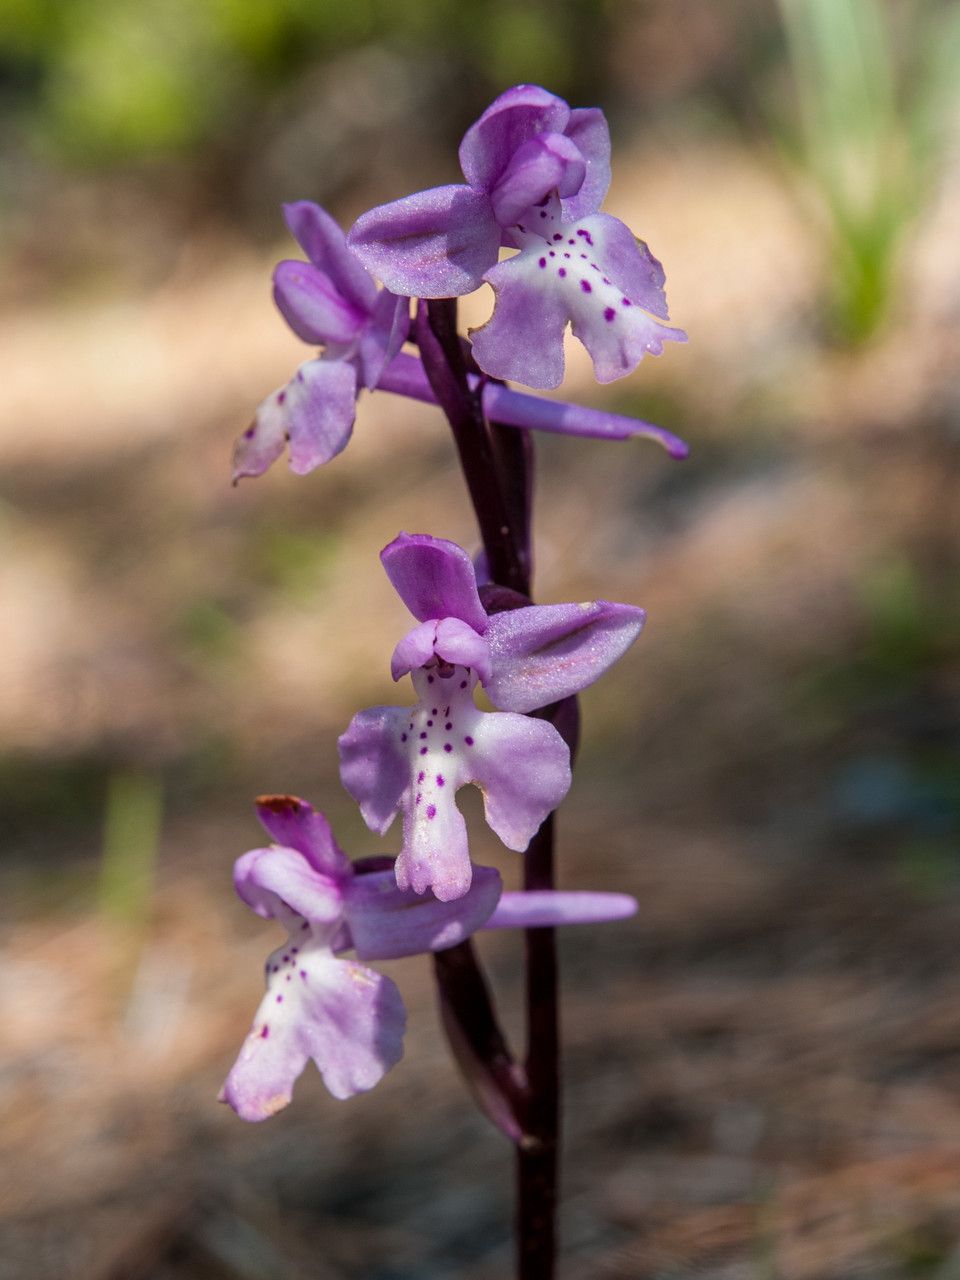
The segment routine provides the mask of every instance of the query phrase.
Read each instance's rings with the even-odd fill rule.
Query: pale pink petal
[[[313,1058],[329,1091],[340,1100],[372,1088],[401,1057],[405,1014],[400,994],[393,982],[358,963],[334,958],[327,949],[306,944],[294,955],[292,940],[268,959],[267,990],[239,1056],[225,1082],[221,1096],[244,1120],[259,1121],[270,1117],[289,1104],[294,1084],[309,1060]]]

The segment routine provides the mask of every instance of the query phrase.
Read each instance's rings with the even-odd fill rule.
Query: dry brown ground
[[[587,697],[583,765],[561,821],[564,882],[630,890],[641,900],[636,922],[566,937],[566,1276],[805,1280],[960,1275],[960,991],[956,870],[940,856],[957,833],[927,824],[926,798],[889,773],[890,760],[926,780],[956,766],[959,289],[950,182],[907,262],[915,290],[886,337],[861,356],[825,355],[815,339],[816,251],[797,215],[759,162],[720,146],[670,157],[642,155],[611,200],[666,261],[673,311],[692,343],[644,365],[621,396],[689,436],[695,457],[679,468],[647,445],[598,447],[551,439],[542,446],[539,599],[606,597],[643,602],[651,623],[634,653]],[[354,853],[376,847],[336,785],[334,736],[356,707],[392,698],[384,658],[405,619],[377,566],[376,551],[403,526],[470,541],[473,531],[438,418],[385,396],[367,399],[348,453],[308,481],[280,472],[235,491],[225,482],[228,443],[259,397],[285,377],[299,350],[266,304],[267,262],[189,247],[180,270],[152,296],[0,316],[4,486],[0,520],[0,725],[9,760],[4,964],[0,970],[3,1276],[90,1280],[295,1277],[494,1279],[509,1274],[509,1151],[471,1110],[436,1031],[426,964],[394,964],[412,1014],[405,1060],[372,1095],[339,1105],[306,1076],[289,1111],[252,1129],[212,1102],[258,997],[260,965],[274,935],[230,897],[231,859],[257,839],[248,799],[257,790],[297,790],[328,810]],[[144,929],[113,925],[94,909],[101,776],[134,765],[164,777],[167,808],[152,912]],[[891,637],[864,603],[906,566],[922,603]],[[516,1006],[517,944],[501,936],[484,942],[507,1011]],[[516,879],[517,861],[481,840],[477,853]],[[566,393],[595,395],[575,359]]]

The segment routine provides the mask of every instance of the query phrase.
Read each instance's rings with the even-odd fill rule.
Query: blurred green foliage
[[[100,910],[105,917],[126,927],[140,929],[146,918],[153,889],[162,815],[162,794],[159,780],[144,773],[122,772],[113,775],[108,782],[99,886]]]
[[[786,145],[800,176],[813,186],[819,197],[828,251],[829,299],[833,332],[843,343],[856,344],[871,337],[886,317],[895,291],[898,255],[911,222],[927,201],[960,83],[960,7],[923,2],[900,13],[901,27],[895,27],[895,10],[888,0],[780,0],[799,108],[799,128]]]
[[[373,41],[450,60],[454,69],[466,69],[481,83],[507,84],[518,79],[545,80],[562,92],[574,82],[582,84],[592,56],[582,37],[587,26],[602,40],[604,6],[597,0],[526,0],[525,4],[498,0],[420,0],[409,6],[380,0],[200,0],[6,0],[0,7],[0,87],[28,122],[30,133],[56,155],[95,165],[187,150],[236,126],[237,119],[252,115],[275,87],[304,68]]]

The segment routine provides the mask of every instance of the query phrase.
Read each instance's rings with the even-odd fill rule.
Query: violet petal
[[[288,386],[286,407],[288,411],[289,465],[294,474],[302,475],[329,461],[345,448],[351,436],[356,406],[356,372],[352,364],[344,360],[318,359],[307,362],[299,368]]]
[[[257,798],[256,807],[260,822],[277,844],[299,851],[321,873],[338,878],[350,872],[349,860],[335,839],[330,824],[322,812],[314,810],[310,804],[294,795],[265,795]]]
[[[454,542],[424,534],[410,534],[403,532],[381,552],[381,560],[392,584],[411,613],[420,621],[431,619],[458,618],[482,636],[487,627],[487,616],[479,599],[473,567],[469,555]]]
[[[583,182],[586,170],[585,162],[575,143],[561,133],[540,133],[517,149],[491,193],[494,215],[503,228],[516,223],[529,209],[532,215],[539,212],[531,208],[546,198],[552,191],[557,190],[561,196],[577,192]]]
[[[537,85],[521,85],[510,89],[499,96],[467,131],[459,148],[459,157],[463,173],[468,183],[479,190],[490,191],[502,175],[514,154],[529,139],[544,132],[563,132],[570,116],[570,109],[566,102]]]
[[[482,369],[492,376],[547,388],[558,386],[563,374],[562,335],[567,319],[592,356],[597,381],[607,383],[632,371],[645,354],[661,354],[664,341],[686,341],[684,332],[664,325],[649,312],[666,317],[662,268],[645,247],[641,248],[623,223],[606,215],[599,214],[565,225],[549,220],[544,224],[549,240],[537,235],[526,236],[522,252],[490,269],[484,277],[498,295],[492,319],[472,334],[474,356]]]
[[[343,785],[360,807],[361,813],[369,828],[382,835],[390,826],[409,789],[410,781],[407,753],[403,750],[402,735],[406,734],[407,709],[395,707],[374,707],[360,712],[353,717],[345,733],[339,738],[340,774]]]
[[[492,659],[492,673],[484,688],[494,705],[505,710],[528,712],[578,692],[590,685],[620,658],[637,637],[646,619],[643,609],[603,600],[586,603],[530,606],[498,613],[489,618],[487,635]]]
[[[565,797],[571,782],[568,748],[552,725],[545,721],[507,712],[481,714],[473,732],[475,746],[471,761],[472,779],[483,793],[486,821],[507,847],[522,852],[545,819]]]
[[[341,295],[329,277],[311,264],[297,260],[284,260],[277,265],[273,274],[273,296],[278,308],[292,330],[304,341],[315,345],[352,343],[366,322],[366,314]]]
[[[437,632],[437,619],[432,619],[421,623],[406,634],[398,643],[391,658],[391,675],[395,682],[415,668],[423,667],[434,658]]]
[[[363,213],[348,233],[348,243],[364,265],[394,294],[427,298],[460,296],[478,288],[485,270],[497,260],[500,232],[486,195],[460,184],[426,190]]]
[[[603,113],[599,108],[578,108],[572,110],[564,132],[576,145],[586,164],[586,173],[582,184],[576,193],[562,200],[564,222],[571,222],[588,216],[598,211],[605,197],[610,184],[611,176],[609,128]]]
[[[329,276],[340,293],[362,312],[369,313],[375,304],[376,286],[369,274],[349,249],[345,234],[337,222],[321,206],[309,201],[299,201],[283,205],[285,219],[291,232],[313,264]]]
[[[474,357],[481,368],[491,376],[537,388],[557,388],[563,380],[564,370],[563,336],[569,317],[568,305],[557,291],[543,287],[535,275],[540,259],[547,263],[543,271],[557,269],[547,260],[545,250],[537,258],[521,253],[500,263],[485,274],[484,278],[494,289],[496,296],[495,309],[490,319],[481,327],[470,332]]]
[[[475,866],[470,887],[464,896],[449,902],[397,888],[393,870],[356,877],[347,891],[345,915],[357,956],[363,959],[389,959],[447,949],[460,943],[484,924],[496,907],[502,887],[499,873],[491,868]]]
[[[360,336],[359,355],[363,385],[369,389],[376,387],[383,371],[398,354],[407,338],[410,326],[409,299],[405,297],[397,297],[385,289],[379,291],[370,321]]]
[[[636,913],[638,903],[632,896],[620,893],[550,891],[504,892],[494,912],[482,927],[487,929],[545,927],[591,923],[603,923],[628,918]]]
[[[474,628],[455,617],[446,617],[438,621],[434,646],[435,654],[445,662],[470,669],[476,673],[481,682],[486,682],[491,676],[491,657],[489,647],[484,636],[478,635]]]

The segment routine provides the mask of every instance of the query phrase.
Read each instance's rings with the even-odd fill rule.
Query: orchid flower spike
[[[610,921],[632,915],[637,905],[629,895],[605,893],[501,893],[500,875],[491,868],[477,867],[470,892],[452,904],[397,889],[389,859],[372,859],[372,869],[349,861],[339,847],[324,815],[294,796],[263,796],[256,802],[260,820],[276,844],[248,851],[236,863],[234,878],[238,895],[260,916],[278,920],[288,930],[288,941],[267,958],[267,990],[247,1038],[219,1096],[244,1119],[259,1122],[288,1105],[296,1079],[313,1058],[330,1093],[342,1099],[372,1088],[401,1057],[406,1014],[396,984],[364,965],[340,955],[352,948],[360,960],[395,958],[454,947],[478,928],[520,927]]]
[[[342,781],[370,829],[383,835],[400,811],[403,815],[403,842],[396,864],[397,885],[424,894],[429,888],[443,902],[458,899],[470,891],[472,872],[465,824],[453,797],[460,787],[473,782],[483,792],[486,820],[507,847],[523,852],[545,818],[565,797],[571,781],[568,746],[550,722],[522,715],[587,688],[628,649],[646,621],[643,609],[605,601],[524,607],[487,616],[469,555],[455,543],[430,536],[401,534],[380,555],[389,578],[418,623],[395,648],[391,668],[395,681],[410,672],[419,702],[412,708],[376,707],[358,713],[339,740]],[[498,712],[486,713],[475,705],[473,692],[479,680]]]
[[[568,321],[591,355],[597,379],[604,384],[632,372],[645,353],[660,355],[665,341],[686,341],[683,331],[669,326],[662,267],[643,242],[637,241],[622,221],[599,211],[610,182],[610,138],[604,115],[598,108],[571,109],[565,101],[537,86],[521,85],[502,93],[465,134],[458,154],[466,183],[430,189],[376,208],[360,216],[347,237],[362,262],[393,292],[427,298],[464,295],[489,282],[497,297],[492,319],[472,334],[474,356],[481,369],[491,376],[539,388],[558,387],[564,373],[563,336]],[[498,263],[500,247],[520,251]]]
[[[289,466],[297,474],[305,474],[336,456],[348,443],[353,427],[358,387],[373,388],[406,339],[409,328],[409,299],[380,290],[347,246],[343,231],[320,206],[303,200],[283,206],[287,225],[310,261],[284,260],[274,271],[274,299],[291,329],[307,343],[324,347],[322,355],[299,366],[289,383],[271,394],[259,406],[253,423],[235,443],[233,467],[234,479],[263,474],[289,444]]]

